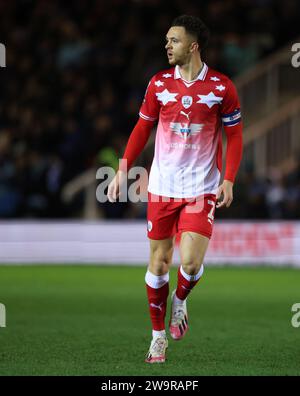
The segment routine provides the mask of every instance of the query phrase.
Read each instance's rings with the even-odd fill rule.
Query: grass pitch
[[[190,329],[185,338],[176,342],[169,337],[169,346],[166,363],[162,365],[149,365],[143,362],[149,345],[151,330],[144,283],[145,267],[75,266],[1,266],[0,271],[0,302],[6,305],[7,328],[0,328],[0,375],[168,375],[300,375],[300,329],[291,326],[291,306],[300,300],[300,271],[292,269],[256,268],[206,268],[203,278],[192,292],[188,302]],[[176,286],[176,268],[171,270],[170,291]],[[170,304],[168,304],[168,321]]]

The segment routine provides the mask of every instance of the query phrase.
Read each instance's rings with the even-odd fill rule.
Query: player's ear
[[[198,49],[199,51],[199,44],[196,42],[192,42],[190,47],[190,51],[193,53],[197,51]]]

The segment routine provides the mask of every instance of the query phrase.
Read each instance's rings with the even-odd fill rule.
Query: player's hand
[[[110,183],[108,187],[108,190],[107,195],[110,202],[116,202],[117,199],[120,195],[121,189],[122,191],[122,186],[126,178],[126,174],[124,171],[118,170],[118,171],[113,179]]]
[[[216,197],[217,201],[223,196],[221,201],[217,202],[216,206],[216,208],[220,208],[225,206],[228,208],[231,204],[233,200],[233,184],[232,182],[228,180],[224,180],[222,184],[219,186],[218,191]]]

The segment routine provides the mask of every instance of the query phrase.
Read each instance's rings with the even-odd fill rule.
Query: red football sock
[[[187,274],[184,275],[187,277],[183,276],[181,267],[178,268],[178,278],[177,283],[176,296],[181,300],[185,300],[191,291],[201,278],[201,276],[203,272],[203,266],[202,266],[199,272],[195,276],[191,276]],[[189,278],[190,280],[185,279],[187,278],[186,277]]]
[[[148,298],[150,315],[152,324],[152,329],[155,330],[160,331],[165,329],[165,321],[167,301],[168,296],[169,292],[169,283],[165,283],[162,287],[158,288],[153,288],[146,284]]]

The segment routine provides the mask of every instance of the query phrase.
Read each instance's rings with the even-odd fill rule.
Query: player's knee
[[[181,263],[182,266],[185,273],[186,273],[189,275],[196,275],[199,271],[202,264],[203,263],[196,258],[194,259],[190,258],[188,259],[183,259]]]
[[[152,253],[151,258],[149,265],[149,270],[153,273],[157,275],[161,275],[167,272],[171,263],[171,256],[170,252],[156,251]]]
[[[157,275],[161,275],[166,273],[169,270],[170,262],[166,256],[155,256],[157,257],[153,257],[149,264],[149,268],[151,272]]]

